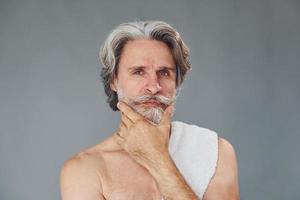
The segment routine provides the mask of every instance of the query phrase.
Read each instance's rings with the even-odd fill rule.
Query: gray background
[[[115,131],[119,121],[119,114],[111,111],[106,103],[102,84],[98,78],[100,67],[97,56],[99,47],[111,29],[119,23],[139,19],[165,20],[179,30],[191,50],[191,61],[193,69],[185,82],[177,103],[177,109],[174,119],[196,124],[215,130],[234,145],[238,156],[240,190],[242,199],[272,200],[291,199],[300,199],[299,182],[300,149],[298,145],[300,137],[298,128],[300,123],[300,0],[247,0],[157,1],[119,1],[39,0],[2,0],[0,4],[0,98],[0,200],[11,200],[15,199],[38,200],[59,199],[59,172],[64,161],[81,150],[99,142]]]

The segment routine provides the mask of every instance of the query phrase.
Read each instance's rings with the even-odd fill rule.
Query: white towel
[[[217,133],[211,130],[194,125],[190,125],[179,121],[176,121],[172,123],[171,135],[169,143],[169,150],[170,154],[178,169],[194,192],[195,192],[200,199],[202,199],[205,192],[209,183],[215,172],[217,164],[218,154],[218,137]]]

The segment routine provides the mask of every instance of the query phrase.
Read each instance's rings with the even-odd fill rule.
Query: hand
[[[121,119],[119,132],[113,135],[117,142],[135,161],[148,170],[148,171],[155,180],[162,195],[163,195],[168,199],[197,199],[196,195],[188,185],[174,163],[168,151],[169,137],[171,129],[171,114],[174,106],[167,107],[161,120],[160,124],[156,125],[152,123],[136,112],[124,102],[119,102],[118,108],[121,112]]]
[[[128,105],[124,102],[118,102],[118,107],[121,112],[121,120],[118,134],[117,132],[114,136],[117,142],[133,159],[146,168],[150,165],[155,165],[159,158],[165,156],[169,156],[168,148],[169,138],[171,126],[171,119],[173,107],[172,105],[167,107],[161,120],[160,124],[156,125],[152,123],[135,111]]]

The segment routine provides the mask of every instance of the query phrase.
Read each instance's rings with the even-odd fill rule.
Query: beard
[[[173,104],[174,104],[173,114],[175,110],[175,103],[177,96],[176,97],[177,92],[174,93],[173,97],[169,98],[166,97],[161,95],[144,95],[133,97],[124,97],[123,92],[119,87],[117,91],[118,97],[118,99],[124,101],[138,113],[154,124],[159,124],[161,120],[164,113],[164,110],[169,106]],[[141,104],[150,100],[155,100],[158,104],[159,102],[159,106],[147,107],[145,107]]]

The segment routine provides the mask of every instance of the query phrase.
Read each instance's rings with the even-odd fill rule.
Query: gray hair
[[[166,23],[162,21],[138,21],[136,22],[130,22],[121,24],[114,29],[109,35],[101,48],[99,55],[101,61],[103,66],[100,76],[104,85],[104,89],[107,96],[107,102],[114,111],[118,110],[116,105],[118,101],[118,97],[116,92],[111,89],[110,85],[117,76],[118,72],[118,66],[122,51],[123,48],[128,41],[140,39],[151,39],[163,42],[168,45],[170,49],[176,64],[176,89],[181,85],[185,78],[187,71],[189,71],[191,67],[189,59],[189,50],[181,38],[179,34],[173,27]]]

